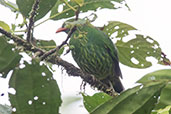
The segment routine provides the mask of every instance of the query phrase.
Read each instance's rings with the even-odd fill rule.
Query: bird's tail
[[[114,90],[119,93],[123,91],[124,89],[124,88],[119,78],[114,78],[113,82],[112,83]]]
[[[109,78],[102,80],[101,81],[106,84],[113,89],[118,93],[121,93],[124,89],[124,88],[121,82],[119,77],[114,77],[116,78],[112,77],[109,77]]]

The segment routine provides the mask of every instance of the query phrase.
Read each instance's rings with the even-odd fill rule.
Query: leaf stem
[[[67,6],[73,10],[74,12],[78,11],[73,7],[65,0],[63,0]]]

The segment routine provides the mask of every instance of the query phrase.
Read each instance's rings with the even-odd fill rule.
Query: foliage
[[[9,86],[15,89],[16,93],[14,94],[9,94],[11,104],[12,108],[16,108],[16,114],[54,114],[59,113],[59,109],[62,103],[60,90],[55,80],[53,79],[51,70],[49,69],[50,65],[46,64],[40,65],[40,61],[35,59],[32,56],[34,51],[32,52],[24,50],[23,47],[18,46],[15,42],[10,43],[9,36],[1,35],[0,38],[0,73],[4,79],[11,70],[12,74],[9,82]],[[171,112],[171,107],[170,109],[171,102],[170,98],[171,94],[171,69],[164,69],[147,74],[138,81],[137,81],[140,85],[122,92],[119,96],[112,97],[104,93],[97,93],[92,96],[83,94],[84,105],[88,112],[92,114],[160,114],[166,114]],[[101,29],[112,39],[116,40],[116,45],[118,49],[120,62],[127,66],[135,68],[146,68],[152,66],[151,61],[147,61],[147,57],[152,57],[156,59],[159,64],[170,65],[170,62],[163,53],[158,42],[148,36],[146,37],[142,34],[135,34],[129,41],[127,39],[132,31],[137,31],[136,27],[117,21],[111,21]],[[55,21],[65,19],[72,18],[80,13],[84,13],[90,11],[96,12],[97,10],[106,9],[114,10],[122,7],[117,7],[116,3],[125,5],[124,7],[128,7],[124,0],[54,0],[40,0],[39,8],[35,18],[35,22],[41,19],[50,12],[50,17],[34,26],[37,26],[51,19]],[[25,28],[23,26],[28,24],[27,20],[30,20],[30,10],[31,12],[35,0],[27,0],[23,2],[22,0],[16,0],[16,4],[12,3],[7,0],[0,0],[0,4],[8,8],[17,15],[21,14],[25,23],[21,22],[21,25],[13,25],[11,27],[2,20],[0,22],[0,27],[9,32],[17,36],[15,29],[17,27]],[[37,40],[36,45],[39,48],[51,52],[51,48],[57,50],[55,42],[51,40],[52,41]],[[22,52],[32,57],[32,61],[28,62],[22,61],[23,56],[19,53]],[[10,107],[2,106],[0,104],[0,112],[10,113],[11,109]],[[59,56],[65,53],[63,45],[58,51],[57,55]],[[20,39],[25,39],[25,34],[26,30],[19,35]]]

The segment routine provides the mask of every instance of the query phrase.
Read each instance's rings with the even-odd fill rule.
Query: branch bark
[[[112,91],[111,92],[111,88],[107,86],[107,85],[103,83],[98,80],[97,80],[92,76],[89,74],[85,74],[87,73],[82,72],[82,70],[76,67],[72,64],[55,55],[49,55],[45,60],[53,64],[59,65],[63,67],[64,67],[64,68],[68,74],[69,76],[80,77],[87,83],[89,83],[92,87],[96,87],[97,89],[106,93],[113,96],[114,95],[116,94]],[[26,40],[22,39],[19,37],[8,32],[3,29],[0,28],[0,33],[1,33],[14,41],[18,46],[22,46],[24,50],[33,52],[34,53],[40,52],[39,57],[40,57],[46,53],[47,53],[46,51],[40,48],[34,46],[27,42]]]

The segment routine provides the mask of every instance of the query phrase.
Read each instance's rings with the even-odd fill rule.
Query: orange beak
[[[57,33],[62,32],[68,29],[66,28],[60,28],[55,32]]]

